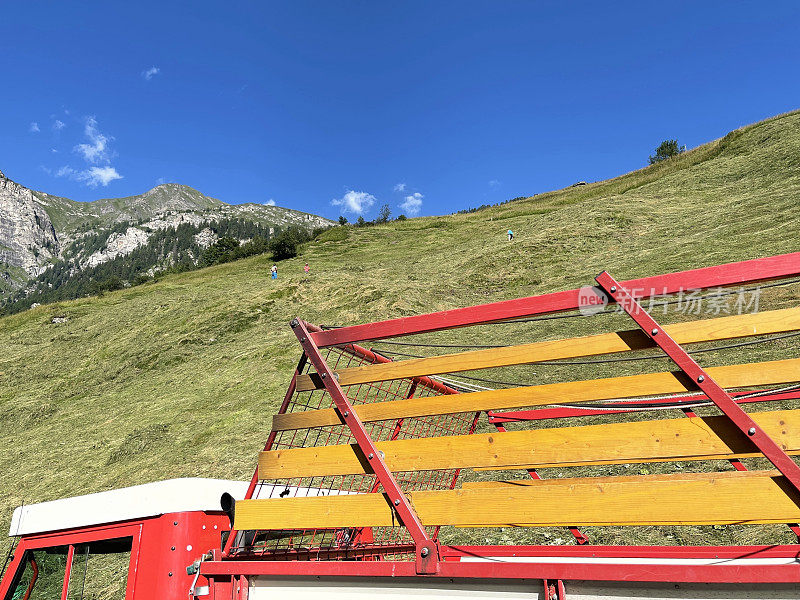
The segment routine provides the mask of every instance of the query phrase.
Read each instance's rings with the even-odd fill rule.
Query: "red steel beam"
[[[584,534],[580,530],[577,526],[569,526],[568,528],[570,532],[574,537],[576,541],[579,545],[588,544],[590,539]],[[542,478],[535,469],[529,468],[525,470],[533,480],[541,480]],[[493,423],[499,432],[506,432],[506,428],[499,422],[495,422],[490,415],[489,421]]]
[[[67,596],[69,589],[70,580],[72,565],[74,554],[75,546],[71,544],[68,546],[68,550],[66,559],[65,570],[62,588],[61,600],[67,600]]]
[[[282,415],[286,411],[295,391],[297,378],[302,372],[307,360],[304,353],[300,359],[293,375],[281,406],[278,413]],[[238,531],[232,527],[223,549],[223,556],[228,556],[236,540]],[[244,498],[251,499],[258,481],[258,466],[256,466]],[[265,444],[263,450],[267,451],[271,449],[277,434],[276,430],[272,430],[269,435]]]
[[[662,405],[675,405],[676,409],[685,410],[681,405],[692,407],[700,403],[711,403],[706,396],[682,396],[664,398],[620,401],[606,404],[604,408],[595,408],[563,407],[533,410],[511,411],[501,412],[487,411],[489,423],[496,424],[576,417],[639,412],[646,409],[625,406],[629,405],[651,404]],[[737,403],[753,403],[788,400],[800,398],[800,390],[795,391],[778,393],[749,398],[739,399],[740,396],[751,394],[756,392],[735,392],[730,394]]]
[[[800,545],[795,544],[779,545],[711,546],[631,546],[609,545],[586,546],[518,545],[444,545],[440,547],[440,553],[443,558],[476,557],[486,556],[497,557],[509,556],[520,557],[553,557],[569,557],[582,558],[593,557],[616,558],[665,558],[680,559],[692,558],[697,559],[708,558],[731,559],[793,557],[800,557]]]
[[[585,304],[578,301],[582,291],[576,289],[536,296],[389,320],[322,331],[312,334],[315,344],[320,347],[430,332],[485,323],[565,311],[574,310]],[[730,286],[792,276],[800,274],[800,252],[625,281],[621,284],[631,291],[637,299],[675,293],[683,290]],[[597,300],[602,301],[601,295],[596,294]]]
[[[329,366],[312,339],[306,324],[301,319],[294,319],[290,324],[306,355],[322,380],[341,417],[350,430],[360,449],[367,458],[371,467],[384,489],[392,506],[404,527],[408,530],[416,546],[416,568],[418,573],[435,573],[439,563],[438,554],[438,544],[429,537],[417,515],[382,457],[346,395],[339,384],[333,371]]]
[[[475,562],[441,561],[438,572],[429,576],[444,578],[520,579],[560,579],[565,580],[706,583],[798,583],[798,564],[775,565],[753,564],[727,565],[667,564],[596,563],[537,563],[533,556],[530,562]],[[382,561],[208,561],[201,564],[201,574],[212,577],[242,575],[286,577],[416,577],[414,562]]]
[[[626,312],[642,329],[673,361],[730,420],[742,433],[789,481],[796,491],[800,492],[800,466],[743,410],[673,338],[667,334],[656,320],[642,308],[632,293],[622,284],[618,282],[604,270],[595,278],[598,283]]]

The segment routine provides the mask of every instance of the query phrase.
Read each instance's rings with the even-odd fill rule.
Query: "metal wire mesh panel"
[[[292,559],[330,559],[360,556],[373,560],[413,559],[413,542],[406,529],[400,523],[391,527],[251,531],[241,533],[232,549],[233,554]],[[350,494],[383,493],[383,488],[372,473],[355,475],[258,480],[252,499]],[[475,412],[438,416],[420,417],[365,423],[366,430],[375,442],[428,437],[468,434],[474,432],[477,420]],[[352,405],[414,398],[418,399],[458,392],[438,382],[417,378],[392,380],[343,387]],[[345,424],[277,432],[267,450],[275,450],[348,444],[356,442]],[[453,489],[459,476],[459,469],[397,472],[393,475],[404,493],[423,490]],[[389,361],[378,354],[353,345],[324,349],[325,361],[334,370]],[[324,389],[293,393],[283,412],[294,413],[335,407],[333,401]],[[438,533],[438,528],[428,528],[428,534],[434,539]],[[303,373],[314,372],[307,363],[303,368]]]

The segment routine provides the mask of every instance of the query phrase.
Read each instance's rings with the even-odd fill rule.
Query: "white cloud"
[[[73,180],[84,183],[89,187],[94,188],[101,184],[104,188],[112,181],[124,178],[118,173],[114,167],[108,166],[99,167],[94,166],[82,171],[78,171],[68,166],[63,166],[54,174],[58,177],[67,177]]]
[[[58,153],[58,150],[54,148],[51,148],[51,153]]]
[[[59,131],[65,127],[66,127],[66,124],[62,121],[58,119],[56,119],[52,126],[53,130],[58,131]]]
[[[160,73],[160,68],[153,66],[141,72],[141,76],[146,80],[150,80],[156,75]]]
[[[82,180],[86,181],[90,187],[95,187],[99,185],[107,186],[112,181],[124,178],[118,173],[115,168],[111,166],[97,167],[96,166],[82,172]]]
[[[354,214],[362,214],[372,206],[376,201],[375,196],[365,192],[358,192],[350,190],[346,192],[342,198],[332,200],[330,204],[337,206],[342,206],[344,212],[350,212]]]
[[[74,181],[78,181],[92,188],[99,186],[107,187],[110,182],[124,178],[110,163],[114,154],[109,147],[109,143],[115,139],[99,132],[97,120],[91,116],[86,118],[84,133],[89,143],[78,144],[72,150],[80,155],[90,165],[94,165],[82,170],[65,165],[55,172],[55,177],[66,177]],[[55,130],[61,129],[65,124],[58,120],[52,125]],[[51,148],[51,152],[55,153],[59,152],[55,148]]]
[[[393,189],[396,192],[401,192],[405,191],[406,187],[406,183],[396,183]]]
[[[419,213],[423,203],[423,194],[416,192],[411,195],[405,197],[404,202],[400,206],[405,212],[412,216],[413,216]]]
[[[40,132],[40,130],[39,126],[37,122],[31,122],[29,128],[29,132],[34,133]]]
[[[499,188],[502,184],[499,180],[493,179],[488,182],[489,187],[493,189],[495,189]]]
[[[275,200],[271,198],[265,202],[264,201],[264,205],[269,206],[275,206],[276,204]]]
[[[92,116],[87,118],[84,132],[90,143],[76,145],[74,150],[83,156],[87,162],[92,163],[109,162],[111,155],[108,145],[114,138],[101,133],[97,127],[97,120]]]

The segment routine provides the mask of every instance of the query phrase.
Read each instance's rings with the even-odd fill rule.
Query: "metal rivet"
[[[297,319],[293,319],[290,323],[291,328],[295,328],[299,326],[299,322]]]
[[[617,289],[616,286],[611,286],[610,291],[612,293],[616,292]]]
[[[306,338],[305,337],[301,337],[300,340],[301,343],[305,343],[306,342]]]
[[[349,412],[347,411],[346,411],[342,414],[344,414],[344,417],[348,417],[349,416]]]
[[[327,377],[327,374],[323,372],[322,374],[321,372],[321,378],[323,378],[323,379]]]
[[[170,572],[168,573],[169,577],[171,577],[174,575],[172,574],[174,573]]]
[[[400,500],[399,499],[395,499],[394,501],[394,505],[397,506],[400,504]]]
[[[172,546],[171,549],[171,551],[175,551],[175,546]]]
[[[659,332],[660,331],[656,328],[654,328],[651,332],[652,335],[654,336],[658,334]]]
[[[753,427],[749,428],[747,433],[751,436],[755,435],[756,431],[757,430]]]
[[[368,460],[369,458],[370,460],[374,458],[374,454],[372,453],[371,452],[368,456]]]
[[[705,377],[703,375],[699,375],[697,379],[698,382],[701,383],[705,381]]]
[[[423,558],[427,557],[429,554],[429,549],[427,548],[422,548],[421,553],[420,551],[420,556]]]
[[[175,520],[173,523],[174,526],[177,526],[178,524],[177,520],[176,522]]]

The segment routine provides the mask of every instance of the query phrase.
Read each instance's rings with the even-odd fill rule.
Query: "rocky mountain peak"
[[[75,272],[125,256],[147,244],[153,233],[187,225],[199,231],[208,224],[230,220],[248,222],[263,228],[271,236],[276,229],[294,225],[308,229],[333,225],[332,221],[318,216],[280,207],[252,204],[230,205],[186,185],[175,183],[161,184],[140,195],[80,202],[29,189],[7,178],[0,172],[0,302],[4,295],[24,287],[59,261],[70,260]],[[209,236],[205,235],[195,242],[203,247]],[[158,260],[167,263],[175,256],[159,256]]]
[[[0,288],[17,285],[26,278],[38,275],[49,261],[60,252],[60,244],[55,230],[45,209],[37,203],[31,191],[0,174]]]

